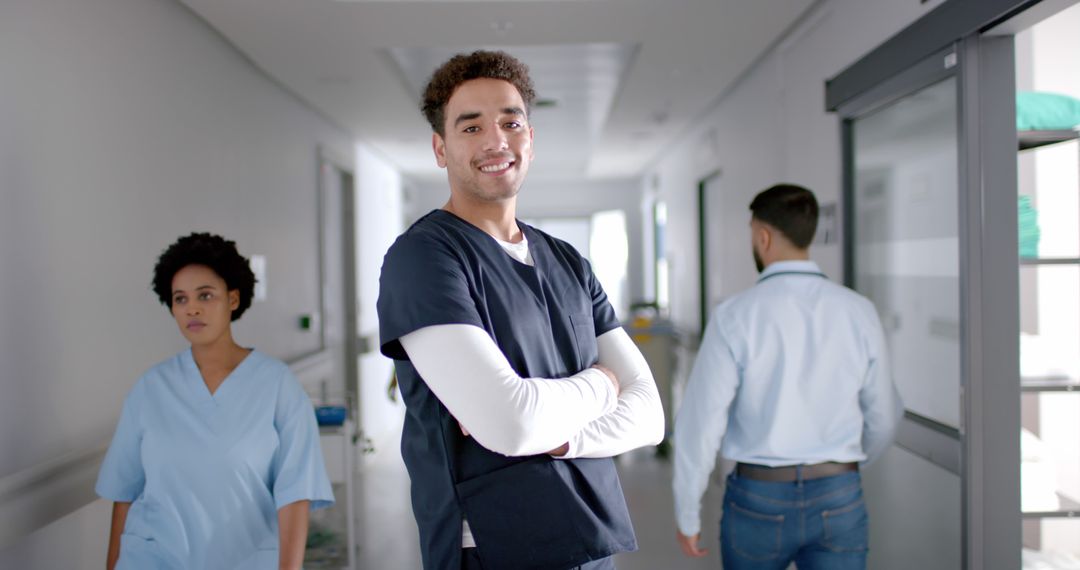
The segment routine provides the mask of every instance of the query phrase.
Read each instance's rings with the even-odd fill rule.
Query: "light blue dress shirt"
[[[313,406],[286,364],[254,350],[240,363],[211,396],[189,349],[151,368],[128,393],[117,428],[98,477],[96,492],[105,499],[132,503],[121,539],[121,553],[116,569],[261,569],[278,567],[278,508],[300,500],[310,500],[313,509],[331,505],[334,499],[323,461]]]
[[[871,301],[827,279],[815,263],[808,261],[782,261],[767,266],[755,286],[721,303],[711,315],[678,412],[675,425],[674,498],[679,531],[690,537],[700,531],[700,503],[719,450],[724,457],[740,462],[776,466],[829,462],[870,462],[880,456],[891,444],[903,407],[891,377],[883,330]]]

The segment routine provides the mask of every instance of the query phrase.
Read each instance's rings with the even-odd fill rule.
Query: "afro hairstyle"
[[[251,304],[256,280],[247,259],[240,255],[234,242],[210,233],[193,233],[179,239],[162,252],[155,265],[152,286],[161,303],[171,309],[172,305],[172,282],[175,275],[182,269],[190,265],[202,265],[208,267],[224,280],[229,291],[235,290],[239,291],[239,306],[231,313],[231,320],[236,322]]]

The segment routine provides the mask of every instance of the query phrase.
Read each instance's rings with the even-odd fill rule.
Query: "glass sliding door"
[[[853,121],[854,167],[854,288],[872,300],[878,309],[888,338],[894,377],[909,412],[957,430],[960,426],[960,315],[958,183],[957,79],[948,78],[904,97],[891,104]]]
[[[867,503],[887,514],[871,525],[871,568],[1016,568],[1019,564],[1019,471],[1014,460],[1019,451],[1018,327],[1016,148],[1012,38],[966,35],[940,51],[885,77],[858,64],[835,81],[844,144],[845,283],[872,300],[884,325],[891,356],[891,369],[907,408],[894,446],[880,464],[866,469]]]
[[[840,115],[842,129],[846,283],[871,298],[885,323],[893,359],[892,368],[907,409],[893,448],[880,463],[865,470],[868,507],[881,515],[871,526],[871,568],[1052,569],[1028,554],[1063,551],[1057,544],[1075,544],[1077,526],[1068,518],[1079,513],[1068,500],[1078,493],[1075,442],[1062,453],[1052,451],[1060,431],[1049,429],[1046,412],[1076,395],[1069,393],[1077,370],[1076,294],[1075,243],[1039,243],[1042,216],[1059,218],[1076,205],[1051,205],[1044,195],[1017,190],[1017,150],[1031,146],[1017,134],[1017,62],[1013,35],[1075,2],[988,1],[943,3],[826,82],[826,108]],[[1074,26],[1063,26],[1063,37],[1075,39]],[[1066,63],[1069,49],[1053,53]],[[1075,435],[1074,412],[1066,434]]]
[[[961,178],[959,79],[956,73],[956,51],[949,49],[913,67],[841,111],[844,121],[846,190],[845,194],[846,252],[846,284],[873,301],[886,333],[893,376],[907,409],[894,448],[864,473],[864,485],[871,513],[881,513],[871,524],[871,568],[957,568],[963,565],[963,490],[960,461],[963,377],[960,184]]]

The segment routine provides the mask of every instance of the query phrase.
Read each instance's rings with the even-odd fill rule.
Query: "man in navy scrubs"
[[[636,542],[612,456],[661,441],[665,422],[656,386],[645,361],[619,323],[588,262],[568,244],[516,220],[516,197],[533,158],[533,134],[528,111],[535,94],[526,66],[506,53],[480,51],[452,58],[435,72],[424,94],[423,112],[433,128],[432,143],[437,163],[447,171],[451,196],[443,208],[428,213],[400,236],[384,258],[378,304],[382,352],[393,359],[407,411],[401,448],[412,483],[412,501],[425,569],[613,569],[612,554],[636,549]]]

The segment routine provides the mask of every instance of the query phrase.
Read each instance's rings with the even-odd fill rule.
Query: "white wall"
[[[151,272],[158,253],[180,235],[195,230],[219,232],[237,241],[242,253],[267,256],[269,300],[256,304],[234,328],[239,342],[285,359],[314,347],[314,333],[299,331],[297,316],[317,310],[317,147],[324,146],[351,157],[350,137],[268,79],[178,2],[163,0],[34,1],[18,0],[0,3],[0,295],[0,483],[44,461],[101,444],[110,437],[125,393],[146,367],[186,346],[169,315],[149,290]],[[101,568],[108,521],[93,505],[44,530],[49,539],[31,536],[0,553],[0,568]],[[340,284],[328,284],[328,310],[341,312]],[[71,562],[55,562],[59,551],[68,554]],[[5,530],[18,521],[2,520]],[[330,261],[341,255],[328,250]]]

